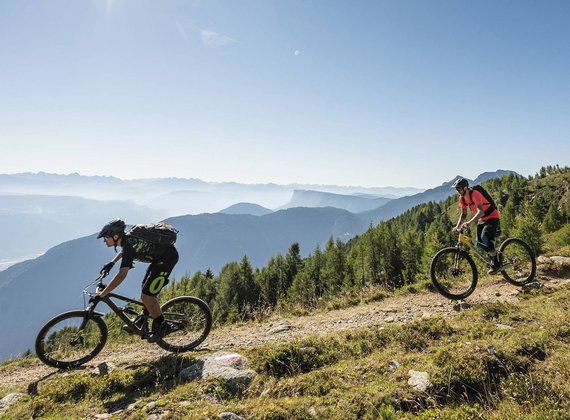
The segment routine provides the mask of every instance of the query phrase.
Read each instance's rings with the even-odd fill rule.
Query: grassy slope
[[[173,418],[216,418],[220,412],[231,411],[246,417],[274,419],[305,418],[395,418],[418,416],[422,418],[567,418],[570,398],[570,289],[536,291],[516,305],[492,304],[477,306],[452,319],[432,318],[405,325],[393,325],[384,328],[374,327],[320,337],[308,337],[285,344],[275,344],[243,349],[242,353],[250,357],[258,375],[249,389],[239,395],[233,395],[223,381],[211,380],[179,383],[176,373],[192,361],[192,355],[164,357],[152,363],[126,370],[117,370],[104,377],[93,377],[88,373],[79,371],[68,376],[56,375],[39,383],[35,397],[27,396],[6,413],[7,418],[43,417],[47,418],[82,417],[123,409],[118,418],[145,418],[148,413],[168,413]],[[428,372],[433,386],[428,392],[414,391],[407,383],[409,369]],[[400,365],[394,370],[390,367],[393,360]],[[130,411],[123,408],[133,403],[135,407]],[[26,363],[21,359],[11,363]]]

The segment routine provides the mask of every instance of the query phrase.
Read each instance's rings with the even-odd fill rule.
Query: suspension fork
[[[458,268],[459,270],[460,254],[459,252],[455,254],[454,259],[454,266],[453,268],[457,270]],[[461,242],[457,242],[455,246],[458,251],[461,251]]]

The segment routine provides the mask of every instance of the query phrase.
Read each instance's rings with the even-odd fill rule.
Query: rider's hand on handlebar
[[[112,269],[115,263],[111,261],[111,262],[108,263],[104,265],[100,272],[100,274],[105,274],[105,275],[109,274],[110,270]]]

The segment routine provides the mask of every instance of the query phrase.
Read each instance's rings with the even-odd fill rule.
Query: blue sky
[[[373,186],[399,186],[432,187],[459,174],[469,177],[498,169],[511,169],[528,176],[548,164],[569,165],[570,148],[570,1],[369,0],[350,1],[324,0],[189,0],[167,1],[129,0],[3,0],[0,4],[0,174],[33,171],[117,176],[121,178],[180,177],[251,183],[304,183]]]

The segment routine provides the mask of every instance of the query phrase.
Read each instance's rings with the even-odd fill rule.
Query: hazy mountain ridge
[[[422,190],[411,187],[370,187],[300,184],[281,185],[272,183],[262,184],[245,184],[233,182],[208,182],[193,178],[157,178],[126,180],[113,177],[51,174],[41,172],[37,173],[0,174],[0,193],[73,195],[94,199],[114,199],[125,200],[129,199],[143,205],[169,212],[170,216],[208,212],[216,212],[239,202],[252,202],[267,208],[275,209],[289,201],[295,189],[311,190],[348,195],[358,193],[376,195],[405,196]],[[175,200],[170,199],[170,193],[175,193]]]
[[[63,242],[89,234],[99,229],[105,221],[121,216],[128,220],[136,220],[142,223],[160,220],[165,217],[165,213],[128,201],[111,200],[103,201],[83,198],[74,196],[36,195],[15,195],[0,195],[0,231],[10,239],[10,246],[2,247],[0,254],[0,260],[40,254],[52,247]]]
[[[53,246],[65,241],[83,236],[98,230],[105,221],[118,217],[134,223],[159,221],[166,217],[190,214],[213,213],[229,208],[237,203],[248,202],[267,209],[275,209],[290,201],[294,188],[316,188],[343,193],[347,196],[353,194],[375,197],[385,191],[391,194],[404,194],[418,189],[388,187],[382,188],[345,187],[326,185],[312,185],[242,184],[234,182],[212,183],[193,178],[157,178],[126,180],[107,176],[87,176],[76,174],[63,175],[40,172],[36,173],[0,174],[0,230],[14,239],[11,245],[0,250],[0,270],[18,261],[35,257]],[[331,206],[353,210],[349,205],[343,204],[344,195],[338,195],[336,201],[321,201],[318,206]],[[297,200],[294,206],[317,207],[314,200]],[[246,214],[262,215],[269,212],[249,210]],[[315,192],[315,196],[333,193]]]
[[[280,208],[288,208],[304,206],[305,207],[334,207],[344,209],[353,213],[357,213],[378,208],[391,201],[391,198],[382,197],[368,194],[358,194],[348,195],[310,190],[295,190],[290,201]]]
[[[253,203],[245,203],[241,202],[243,203],[238,203],[220,211],[219,213],[226,214],[246,214],[256,216],[263,216],[274,212],[271,210]]]

